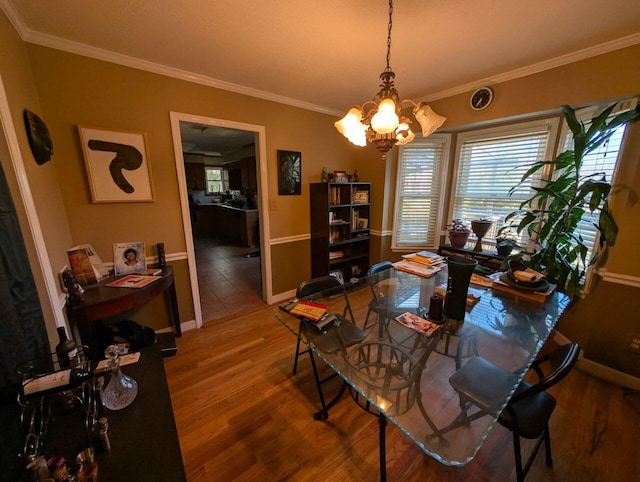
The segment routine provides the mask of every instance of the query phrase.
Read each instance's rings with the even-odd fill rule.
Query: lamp
[[[380,76],[381,82],[379,92],[375,95],[374,99],[355,106],[339,121],[334,124],[338,131],[354,144],[358,146],[365,146],[367,142],[373,144],[382,154],[382,159],[386,160],[386,153],[396,145],[408,144],[416,137],[410,128],[411,120],[401,114],[401,108],[403,104],[409,104],[413,106],[413,115],[421,127],[423,137],[429,136],[443,124],[446,118],[435,113],[428,105],[408,99],[400,100],[398,93],[394,85],[395,74],[390,67],[391,32],[392,26],[393,0],[389,0],[389,16],[387,46],[386,67]]]

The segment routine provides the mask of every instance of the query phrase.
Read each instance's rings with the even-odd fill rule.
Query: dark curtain
[[[5,390],[16,386],[21,380],[15,369],[21,363],[39,358],[51,352],[48,340],[44,320],[33,276],[30,267],[14,204],[8,186],[4,172],[0,165],[0,394],[13,391]]]

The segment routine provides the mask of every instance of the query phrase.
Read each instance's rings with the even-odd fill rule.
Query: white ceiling
[[[209,84],[334,114],[373,97],[378,89],[378,77],[385,67],[388,8],[387,0],[112,0],[90,1],[64,0],[0,0],[0,5],[24,40],[157,71],[171,67],[171,73]],[[394,7],[391,61],[401,97],[430,100],[470,90],[480,85],[516,77],[640,42],[640,0],[546,0],[530,1],[498,0],[396,0]]]

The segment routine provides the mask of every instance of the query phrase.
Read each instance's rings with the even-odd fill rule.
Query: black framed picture
[[[278,195],[301,195],[301,152],[278,150],[277,152],[278,172]]]

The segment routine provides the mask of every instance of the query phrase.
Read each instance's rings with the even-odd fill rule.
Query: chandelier
[[[413,115],[420,125],[423,137],[429,136],[443,124],[446,118],[435,113],[428,105],[408,99],[400,100],[398,93],[394,85],[395,74],[390,67],[391,36],[392,24],[393,0],[389,0],[389,16],[387,46],[386,67],[380,76],[381,82],[380,89],[373,99],[351,108],[344,118],[334,124],[338,131],[342,134],[352,143],[358,146],[365,146],[367,142],[373,144],[382,154],[382,159],[386,160],[386,153],[396,145],[403,145],[412,141],[416,137],[409,127],[411,120],[401,114],[402,104],[409,104],[413,106]]]

